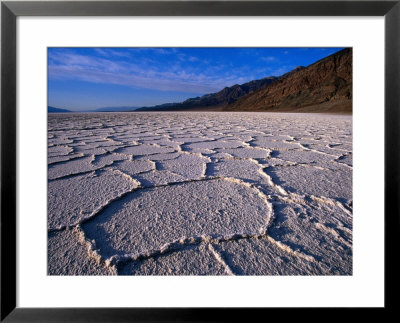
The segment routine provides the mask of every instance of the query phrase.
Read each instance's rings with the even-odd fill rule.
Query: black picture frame
[[[248,319],[254,314],[266,319],[264,310],[279,312],[289,309],[240,309],[216,308],[212,309],[156,308],[113,308],[61,308],[57,309],[43,308],[16,308],[17,291],[16,278],[16,175],[16,131],[16,20],[18,16],[384,16],[385,22],[385,188],[385,305],[383,309],[375,309],[380,316],[383,311],[395,310],[397,305],[395,293],[399,280],[395,261],[398,254],[396,238],[400,237],[399,207],[400,203],[399,185],[400,175],[399,169],[400,155],[399,139],[400,111],[400,1],[387,1],[380,1],[77,1],[70,2],[44,1],[2,1],[1,6],[1,295],[1,322],[84,322],[88,321],[105,322],[122,322],[133,321],[137,322],[196,321],[235,321],[244,313]],[[302,310],[293,308],[292,312]]]

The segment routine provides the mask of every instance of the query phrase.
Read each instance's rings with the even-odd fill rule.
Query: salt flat
[[[49,114],[48,121],[48,274],[53,275],[352,275],[352,116],[309,114],[193,112],[141,113]]]

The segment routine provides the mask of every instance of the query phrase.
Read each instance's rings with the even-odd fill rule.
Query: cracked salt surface
[[[352,275],[352,117],[338,116],[308,114],[186,112],[165,113],[50,114],[48,121],[48,264],[48,274],[55,275]]]
[[[221,240],[226,240],[237,234],[252,236],[264,232],[271,218],[271,208],[268,202],[260,196],[258,191],[244,185],[228,180],[215,179],[217,180],[197,181],[137,190],[116,202],[112,203],[92,221],[85,223],[82,227],[90,240],[95,240],[100,254],[107,259],[115,255],[135,258],[150,251],[159,249],[173,241],[181,241],[194,238]],[[242,205],[246,205],[245,210]]]
[[[138,185],[129,180],[116,171],[100,171],[97,173],[84,174],[49,182],[48,189],[48,211],[49,209],[48,225],[49,229],[58,229],[67,226],[71,226],[80,223],[91,216],[102,207],[106,205],[112,200],[124,193],[128,192]]]
[[[100,258],[93,257],[88,251],[84,243],[80,240],[79,233],[75,230],[66,229],[66,230],[58,232],[50,232],[48,236],[48,275],[112,275],[113,273],[112,268],[108,268],[101,263]]]
[[[178,272],[183,275],[226,275],[225,269],[214,257],[210,250],[204,245],[192,246],[186,247],[179,252],[171,253],[167,255],[162,255],[154,257],[138,262],[130,262],[122,266],[119,273],[122,275],[174,275]]]

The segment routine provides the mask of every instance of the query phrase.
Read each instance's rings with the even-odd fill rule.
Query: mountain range
[[[137,109],[136,111],[216,110],[221,111],[255,111],[310,112],[352,113],[352,48],[346,48],[306,67],[300,66],[279,77],[273,76],[225,88],[217,93],[207,94],[200,97],[188,99],[180,103],[173,103]]]
[[[200,97],[190,98],[180,103],[170,103],[149,107],[138,108],[136,111],[158,111],[163,110],[165,111],[203,109],[214,109],[219,107],[221,108],[235,102],[239,98],[252,93],[275,81],[277,78],[273,76],[272,77],[268,77],[258,80],[254,80],[240,85],[236,84],[230,87],[226,87],[220,91],[216,93],[207,94]]]

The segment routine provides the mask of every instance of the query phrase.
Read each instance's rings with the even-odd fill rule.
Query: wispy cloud
[[[113,57],[119,57],[132,58],[132,56],[129,52],[125,51],[118,50],[114,49],[104,48],[94,48],[94,50],[97,54],[101,56],[110,58]]]
[[[266,62],[272,62],[277,60],[276,57],[272,56],[268,56],[264,57],[261,57],[260,59]]]
[[[233,75],[222,78],[218,75],[206,75],[197,70],[183,69],[178,64],[173,68],[161,68],[143,64],[143,60],[136,62],[133,58],[129,61],[123,60],[117,61],[108,57],[120,55],[115,50],[105,49],[95,49],[96,52],[100,57],[78,54],[71,52],[55,52],[49,55],[49,79],[72,79],[95,83],[114,84],[155,90],[187,92],[192,93],[204,93],[217,91],[226,86],[227,82],[237,82],[242,79]],[[182,58],[180,60],[198,61],[197,57],[185,55],[187,56]]]

